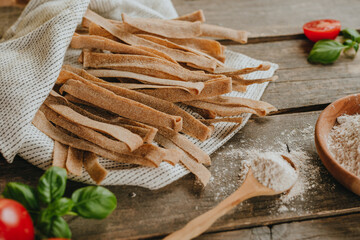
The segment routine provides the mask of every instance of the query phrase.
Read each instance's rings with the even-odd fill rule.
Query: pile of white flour
[[[297,179],[298,175],[295,169],[283,158],[279,152],[266,152],[250,151],[248,153],[248,157],[253,174],[255,177],[261,184],[278,192],[282,192],[289,189],[293,186]]]
[[[360,114],[354,115],[343,115],[337,118],[337,123],[330,132],[327,141],[329,150],[335,159],[337,161],[347,170],[360,177]]]

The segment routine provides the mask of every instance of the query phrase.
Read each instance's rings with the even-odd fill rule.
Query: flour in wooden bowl
[[[259,152],[253,151],[248,153],[251,168],[255,177],[261,184],[278,192],[282,192],[291,188],[295,183],[298,177],[296,170],[292,167],[290,163],[283,158],[280,153],[276,152]]]
[[[360,177],[360,117],[359,113],[354,115],[343,115],[337,118],[337,123],[329,133],[327,142],[330,153],[331,153],[336,161],[347,170]]]

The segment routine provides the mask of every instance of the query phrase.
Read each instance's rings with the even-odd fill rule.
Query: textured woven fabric
[[[66,24],[73,25],[65,27],[62,21],[57,23],[54,19],[65,15],[61,12],[55,17],[48,16],[50,20],[43,24],[37,23],[39,33],[34,34],[29,28],[20,23],[27,16],[24,12],[18,21],[4,36],[8,38],[19,37],[21,33],[29,35],[27,49],[32,44],[37,45],[32,41],[46,41],[39,34],[46,35],[46,40],[52,42],[48,44],[42,43],[42,49],[35,47],[30,47],[31,50],[20,50],[24,46],[20,44],[10,45],[11,41],[0,44],[0,49],[6,49],[3,44],[14,49],[11,53],[16,52],[19,59],[13,58],[8,60],[8,69],[24,62],[19,58],[28,57],[30,61],[41,62],[27,68],[19,67],[10,75],[5,72],[0,72],[0,81],[7,87],[0,91],[0,105],[3,109],[7,109],[7,113],[0,113],[0,150],[10,162],[16,153],[32,164],[40,168],[45,169],[51,165],[52,157],[53,141],[31,124],[29,124],[37,109],[46,97],[54,83],[61,67],[65,53],[65,63],[76,65],[80,51],[71,49],[66,51],[66,47],[76,26],[86,8],[86,1],[68,1],[67,9],[72,9],[73,15],[67,17]],[[99,160],[109,170],[109,174],[102,184],[107,185],[132,185],[145,187],[151,189],[157,189],[172,183],[190,172],[180,164],[174,167],[164,162],[158,168],[134,167],[129,166],[104,159]],[[90,8],[108,18],[120,19],[120,13],[125,12],[133,16],[146,17],[171,18],[178,16],[170,1],[164,0],[121,1],[111,0],[99,0],[90,2]],[[209,154],[213,153],[245,125],[251,114],[242,114],[245,119],[242,124],[228,123],[215,123],[216,129],[212,137],[203,143],[190,137],[188,138]],[[238,68],[256,66],[262,62],[238,53],[226,51],[226,66]],[[262,95],[268,83],[262,84],[249,86],[247,93],[232,92],[227,95],[231,96],[239,96],[258,100]],[[250,73],[247,77],[248,79],[263,78],[271,77],[278,66],[271,63],[271,69],[267,71]],[[70,179],[86,183],[94,183],[84,170],[82,177],[70,176]],[[2,67],[3,59],[8,59],[1,54],[0,59],[0,71]],[[43,1],[32,0],[32,5],[27,8]],[[69,29],[61,34],[55,32],[60,30]],[[55,49],[51,44],[62,46]],[[20,80],[14,81],[10,79],[15,78]],[[11,40],[16,43],[19,40]],[[5,92],[6,88],[11,90]],[[21,25],[23,29],[18,29]]]

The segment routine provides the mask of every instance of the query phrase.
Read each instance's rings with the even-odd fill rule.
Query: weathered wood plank
[[[215,0],[174,0],[174,5],[180,15],[191,12],[197,9],[203,9],[207,20],[210,24],[217,24],[237,29],[244,29],[251,32],[251,38],[266,37],[274,37],[276,36],[281,38],[285,35],[293,35],[298,36],[302,31],[303,24],[309,21],[317,19],[332,18],[341,21],[343,27],[360,28],[359,23],[353,20],[358,18],[358,14],[360,11],[360,6],[356,0],[350,0],[338,1],[334,0],[306,1],[286,0],[264,1],[259,0],[247,1],[228,0],[219,2]]]
[[[0,7],[0,39],[7,29],[14,23],[21,13],[23,9],[24,8],[12,7]]]
[[[276,82],[270,83],[263,96],[262,100],[272,103],[279,109],[297,108],[305,106],[329,103],[339,98],[351,94],[360,92],[360,68],[358,67],[360,63],[360,57],[358,56],[354,59],[350,59],[343,56],[335,63],[327,66],[308,63],[306,58],[311,48],[311,43],[305,40],[293,40],[291,41],[256,44],[231,46],[227,47],[231,50],[242,53],[254,58],[279,63],[279,70],[275,73],[280,77]]]
[[[312,137],[314,124],[320,112],[276,116],[253,119],[241,132],[237,134],[222,148],[212,155],[213,165],[210,169],[213,175],[213,181],[200,193],[194,191],[192,176],[188,176],[160,190],[152,192],[144,189],[131,187],[111,187],[118,197],[119,205],[115,213],[108,219],[101,222],[91,221],[85,227],[83,219],[75,219],[72,223],[75,239],[85,239],[92,235],[94,239],[109,238],[114,236],[123,237],[147,237],[166,234],[179,228],[198,215],[210,209],[227,196],[231,194],[238,186],[238,175],[240,171],[241,158],[237,156],[239,151],[252,148],[259,148],[266,149],[287,143],[291,149],[301,147],[312,157],[307,164],[314,167],[309,170],[311,175],[306,177],[307,186],[303,193],[289,202],[284,202],[278,197],[260,197],[247,201],[233,211],[216,222],[210,231],[218,231],[285,222],[300,219],[316,218],[320,216],[328,216],[360,211],[360,198],[337,184],[323,167],[316,153]],[[135,198],[128,197],[131,192],[137,193]],[[89,227],[96,223],[98,228]]]
[[[300,239],[326,239],[330,240],[345,239],[359,239],[360,233],[359,220],[360,222],[360,214],[352,214],[348,215],[342,216],[318,219],[309,221],[295,222],[283,224],[275,225],[271,228],[272,236],[272,240],[283,239],[291,239],[295,240]]]
[[[285,202],[278,197],[260,197],[247,201],[225,216],[217,221],[209,231],[220,231],[286,222],[302,219],[312,219],[322,216],[330,216],[354,212],[360,212],[360,198],[345,189],[334,180],[323,167],[317,155],[312,137],[314,124],[320,112],[311,112],[298,114],[282,115],[252,119],[243,130],[242,130],[212,156],[213,164],[210,169],[213,175],[213,179],[203,191],[199,192],[193,187],[193,177],[189,175],[165,188],[155,191],[151,191],[137,187],[116,186],[108,188],[116,194],[118,201],[118,207],[110,217],[103,221],[89,220],[74,218],[70,223],[75,239],[90,239],[133,238],[159,236],[164,235],[180,228],[190,220],[213,207],[237,188],[239,184],[238,179],[241,163],[241,159],[238,155],[240,151],[252,148],[268,149],[275,146],[280,147],[287,143],[291,149],[302,147],[311,157],[308,163],[310,176],[305,177],[307,184],[303,194],[297,196],[291,201]],[[12,166],[0,161],[0,191],[4,186],[6,181],[19,181],[35,185],[42,171],[16,158],[16,160]],[[84,185],[72,182],[68,186],[68,192]],[[135,198],[130,196],[132,192],[136,194]]]
[[[250,240],[269,240],[271,239],[271,235],[270,228],[268,227],[256,227],[258,228],[245,229],[233,231],[222,232],[209,234],[205,234],[195,239],[197,240],[239,240],[243,239]]]

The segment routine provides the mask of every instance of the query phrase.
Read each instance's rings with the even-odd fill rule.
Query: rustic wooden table
[[[199,239],[360,239],[360,198],[340,185],[324,168],[316,152],[313,137],[314,125],[322,109],[336,99],[360,91],[360,57],[353,59],[347,59],[343,57],[331,66],[311,65],[305,60],[312,45],[301,33],[303,23],[314,19],[331,18],[341,20],[343,27],[359,28],[360,17],[360,4],[355,0],[338,1],[334,0],[303,1],[289,0],[264,1],[258,0],[210,0],[174,0],[174,4],[180,15],[198,9],[203,9],[208,22],[238,29],[250,30],[252,34],[248,45],[241,45],[228,41],[222,41],[231,50],[240,52],[254,58],[271,61],[279,64],[280,68],[277,72],[279,79],[276,83],[270,83],[261,99],[271,103],[281,109],[279,114],[263,118],[252,118],[247,125],[220,149],[211,156],[213,163],[210,169],[214,178],[204,190],[193,189],[194,178],[190,175],[160,190],[152,191],[137,187],[108,187],[118,197],[118,207],[110,217],[103,221],[87,220],[76,218],[69,219],[74,239],[159,238],[180,228],[190,220],[212,208],[237,188],[240,164],[235,152],[248,148],[259,147],[266,148],[280,143],[288,144],[290,149],[302,148],[312,157],[307,163],[307,171],[304,175],[304,192],[290,201],[285,201],[280,197],[259,197],[247,201],[219,220]],[[17,181],[35,185],[43,172],[17,156],[13,164],[7,164],[4,160],[0,160],[0,191],[8,181]],[[71,191],[84,185],[72,181],[67,189]]]

